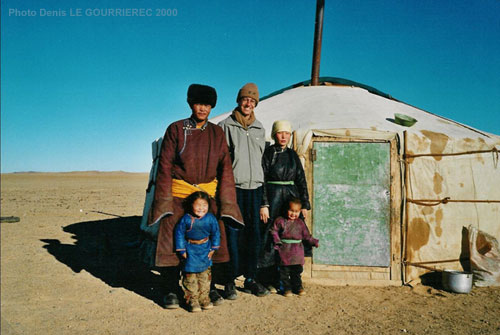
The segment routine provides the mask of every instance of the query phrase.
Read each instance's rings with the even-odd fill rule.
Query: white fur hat
[[[274,138],[277,132],[287,132],[292,133],[292,129],[291,124],[289,121],[285,120],[278,120],[273,123],[272,132],[272,138]]]

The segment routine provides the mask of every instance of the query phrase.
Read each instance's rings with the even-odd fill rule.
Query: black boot
[[[163,299],[163,307],[167,309],[175,309],[179,308],[179,301],[177,295],[177,294],[170,292],[172,293],[168,293]]]
[[[210,289],[209,295],[210,299],[214,306],[217,306],[223,303],[224,301],[224,300],[215,287]]]
[[[270,291],[268,290],[263,286],[259,283],[254,280],[250,280],[246,279],[244,283],[244,290],[246,293],[250,293],[255,295],[258,297],[262,297],[266,296],[270,294]]]
[[[179,286],[180,273],[180,269],[177,267],[163,267],[160,271],[164,288],[165,295],[162,302],[164,308],[169,309],[174,309],[179,308],[179,293],[182,297],[182,292]]]
[[[236,300],[238,296],[234,282],[232,282],[226,284],[224,290],[225,295],[225,299],[230,300]]]

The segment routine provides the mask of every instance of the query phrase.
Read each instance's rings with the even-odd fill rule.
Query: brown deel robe
[[[243,227],[243,220],[236,200],[235,185],[231,161],[226,140],[222,128],[209,122],[197,130],[195,122],[190,118],[172,123],[167,129],[163,139],[156,181],[156,187],[150,224],[154,223],[161,218],[157,242],[155,265],[161,267],[179,265],[179,259],[176,255],[173,234],[174,227],[184,213],[182,205],[183,199],[172,196],[172,179],[181,179],[191,184],[209,183],[217,177],[218,183],[216,199],[212,199],[210,211],[218,218],[221,235],[221,248],[214,254],[213,262],[227,262],[229,257],[224,226],[222,218],[231,224]]]

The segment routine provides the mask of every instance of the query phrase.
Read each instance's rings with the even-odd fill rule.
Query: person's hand
[[[269,218],[269,208],[267,207],[261,207],[260,210],[260,218],[264,223],[268,223],[267,222]]]
[[[305,220],[307,217],[308,210],[303,208],[302,207],[301,211],[302,214]]]
[[[187,259],[187,252],[186,252],[182,254],[182,257],[185,259]]]
[[[208,254],[208,258],[211,259],[212,259],[212,257],[215,251],[213,250],[211,250]]]

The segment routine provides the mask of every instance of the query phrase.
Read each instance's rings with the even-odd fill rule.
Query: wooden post
[[[390,215],[391,247],[391,281],[402,281],[402,270],[401,266],[402,244],[401,238],[402,234],[401,230],[402,224],[401,209],[401,201],[402,197],[401,190],[401,182],[402,174],[398,151],[397,138],[390,139],[390,171],[391,175],[390,192],[390,205],[391,211]]]
[[[408,266],[404,265],[407,260],[407,242],[408,234],[409,212],[409,204],[407,200],[409,196],[409,163],[406,156],[407,152],[407,142],[408,140],[407,131],[403,132],[404,145],[403,160],[404,164],[405,180],[405,191],[404,189],[405,195],[405,216],[403,219],[404,224],[403,233],[404,231],[403,240],[403,272],[402,270],[403,278],[403,284],[406,284],[408,276]]]

